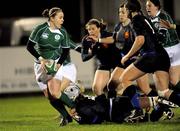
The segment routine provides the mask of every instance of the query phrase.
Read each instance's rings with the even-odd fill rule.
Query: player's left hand
[[[41,68],[45,73],[46,71],[45,64],[49,61],[47,60],[43,58],[43,59],[40,60]]]
[[[61,66],[61,64],[57,64],[57,71]]]
[[[168,29],[174,29],[174,24],[172,24],[169,22],[165,20],[161,19],[160,22],[160,26],[165,28]]]
[[[73,109],[70,109],[70,116],[72,117],[77,115],[76,109],[75,108],[71,108]]]

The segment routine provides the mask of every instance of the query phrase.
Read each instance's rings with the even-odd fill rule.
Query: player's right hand
[[[40,58],[41,68],[42,70],[46,72],[45,64],[48,62],[46,59],[42,58],[41,60]]]

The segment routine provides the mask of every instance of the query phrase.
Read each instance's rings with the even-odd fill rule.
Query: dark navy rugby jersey
[[[145,42],[143,46],[141,47],[141,51],[144,52],[151,52],[155,51],[157,47],[159,47],[158,41],[157,39],[155,30],[152,23],[144,16],[140,15],[137,15],[133,17],[132,20],[132,26],[136,36],[143,35],[145,38]]]
[[[88,35],[84,37],[82,41],[82,56],[81,54],[83,61],[84,61],[88,60],[94,56],[95,56],[101,65],[112,65],[112,64],[114,65],[120,63],[121,59],[121,51],[116,47],[114,43],[110,44],[105,44],[96,42],[95,44],[93,41],[91,41],[87,40]],[[112,33],[106,31],[102,31],[100,37],[103,38],[109,37],[112,36]],[[88,52],[89,49],[92,50],[93,54],[92,52],[91,56]]]

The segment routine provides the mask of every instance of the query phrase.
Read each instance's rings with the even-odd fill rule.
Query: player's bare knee
[[[126,83],[127,79],[124,77],[120,77],[119,79],[120,83]]]
[[[129,79],[124,77],[120,77],[120,85],[123,87],[125,87],[131,84],[131,80],[130,82]]]

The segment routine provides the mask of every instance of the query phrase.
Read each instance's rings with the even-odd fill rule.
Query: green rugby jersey
[[[165,39],[160,39],[159,41],[163,46],[164,47],[168,47],[178,44],[180,41],[178,37],[178,35],[175,29],[167,29],[163,28],[166,31],[162,33],[164,34],[162,35],[165,35]],[[170,22],[172,24],[174,24],[174,22],[168,13],[164,11],[159,11],[156,16],[152,18],[151,16],[151,20],[157,30],[160,31],[160,29],[162,29],[162,27],[160,27],[160,19]]]
[[[35,49],[40,55],[41,56],[46,59],[53,59],[55,60],[61,57],[62,52],[62,48],[70,48],[70,40],[66,30],[62,27],[61,29],[53,30],[52,31],[49,27],[49,24],[46,22],[42,24],[37,26],[33,31],[31,34],[29,39],[35,43],[36,43]],[[66,59],[63,64],[67,64],[67,63],[71,62],[70,55],[70,53]]]

